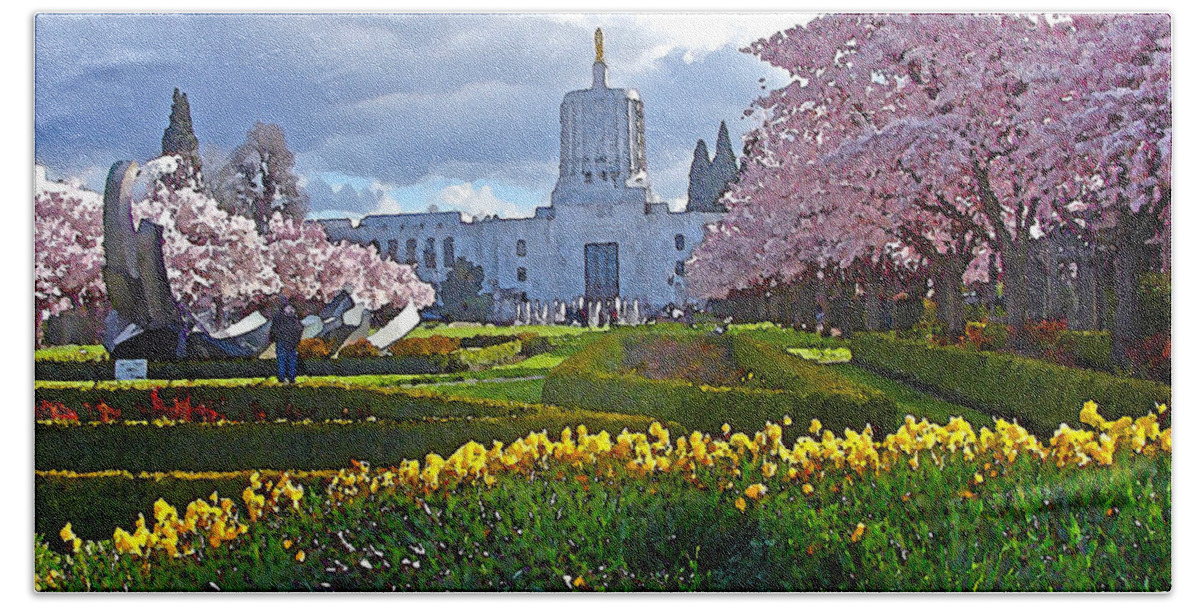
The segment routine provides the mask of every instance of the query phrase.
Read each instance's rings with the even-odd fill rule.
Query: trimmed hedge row
[[[69,521],[74,532],[84,539],[110,539],[114,527],[121,526],[128,529],[141,512],[151,518],[152,504],[161,497],[179,508],[198,498],[206,499],[213,491],[237,501],[248,482],[250,472],[235,477],[215,479],[130,479],[123,477],[68,478],[35,476],[35,532],[42,534],[47,538],[57,538],[59,531]],[[312,483],[308,480],[299,480],[308,489]]]
[[[170,386],[158,388],[158,397],[169,407],[178,399],[190,398],[192,407],[204,405],[231,420],[246,421],[308,418],[313,420],[340,419],[363,420],[372,416],[379,420],[407,421],[438,417],[472,417],[526,415],[535,410],[536,405],[469,399],[414,389],[364,386],[332,382],[290,385],[262,384],[233,387],[214,385]],[[35,387],[35,403],[46,401],[62,403],[84,417],[85,403],[95,406],[102,401],[110,407],[121,410],[121,420],[143,420],[154,417],[144,414],[151,409],[151,389],[119,386],[78,389]]]
[[[434,374],[449,371],[450,357],[431,355],[423,357],[402,357],[315,359],[300,359],[299,367],[300,376],[335,376],[401,374]],[[274,377],[278,374],[275,360],[249,359],[175,362],[147,362],[147,378],[169,380]],[[35,362],[35,379],[42,381],[101,381],[114,379],[114,363],[110,361],[93,363]]]
[[[461,365],[470,369],[479,369],[510,362],[520,355],[522,350],[522,341],[512,340],[495,345],[479,348],[464,348],[454,352],[451,356]]]
[[[723,387],[698,386],[682,381],[649,379],[633,373],[624,367],[624,353],[636,340],[657,339],[662,336],[638,335],[619,331],[596,342],[589,348],[567,360],[549,374],[543,387],[542,402],[550,404],[647,415],[676,422],[690,429],[718,433],[725,422],[741,427],[759,424],[767,420],[779,421],[786,415],[800,423],[789,431],[792,436],[814,418],[821,420],[825,427],[837,430],[847,428],[862,429],[867,423],[876,428],[891,428],[896,421],[895,404],[881,392],[855,384],[836,374],[774,348],[742,336],[714,336],[671,334],[671,339],[711,340],[731,350],[739,365],[753,373],[753,378],[737,386]]]
[[[954,347],[931,346],[922,341],[898,339],[884,334],[861,334],[851,340],[854,363],[882,374],[912,383],[952,401],[1007,419],[1015,418],[1034,434],[1049,436],[1064,422],[1077,425],[1080,408],[1085,401],[1093,400],[1099,404],[1099,412],[1108,419],[1127,415],[1136,417],[1144,415],[1159,403],[1170,403],[1171,387],[1154,382],[1119,377],[1096,371],[1069,368],[1038,360],[1007,354],[975,351]]]
[[[259,469],[296,470],[336,469],[347,466],[352,458],[386,466],[434,452],[445,455],[471,440],[489,446],[494,439],[507,443],[536,430],[558,431],[584,423],[591,432],[603,430],[618,434],[623,428],[644,431],[653,421],[650,417],[539,407],[527,415],[422,422],[279,423],[207,424],[182,424],[168,426],[113,424],[72,426],[40,423],[35,426],[35,469],[40,470],[69,470],[83,472],[110,470],[147,471],[233,471]]]

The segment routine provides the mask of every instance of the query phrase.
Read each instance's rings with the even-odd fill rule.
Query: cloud
[[[511,202],[502,200],[496,197],[491,187],[487,185],[477,188],[469,182],[457,185],[448,186],[439,192],[436,199],[438,208],[443,211],[450,210],[457,210],[471,217],[477,217],[485,215],[498,215],[502,217],[516,217],[520,215],[519,209]]]
[[[585,15],[151,14],[38,15],[35,21],[35,161],[66,174],[93,173],[125,157],[142,161],[158,155],[175,86],[188,93],[195,131],[203,149],[233,150],[257,120],[281,124],[309,190],[318,188],[319,176],[336,173],[380,182],[395,205],[408,210],[415,202],[393,188],[419,187],[423,201],[437,179],[435,194],[447,186],[471,183],[478,199],[487,184],[497,200],[512,202],[523,215],[546,201],[557,177],[560,103],[565,92],[589,86],[593,28],[604,27],[611,86],[637,88],[646,104],[647,143],[651,185],[665,199],[677,198],[686,193],[686,160],[698,137],[713,141],[719,121],[727,120],[735,141],[753,125],[739,116],[761,92],[759,78],[774,86],[780,72],[736,49],[802,20],[802,16],[758,15]],[[382,201],[364,197],[346,211],[380,208]],[[312,204],[315,211],[340,202],[321,191]],[[358,197],[368,185],[355,182]]]

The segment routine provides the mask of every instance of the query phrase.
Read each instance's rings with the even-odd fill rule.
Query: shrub
[[[1001,323],[990,322],[986,320],[975,322],[967,322],[965,329],[965,336],[970,343],[974,345],[977,350],[995,351],[1004,349],[1007,344],[1008,332],[1008,327]]]
[[[606,430],[615,435],[624,428],[645,429],[653,420],[644,416],[569,410],[540,406],[525,406],[524,415],[404,422],[352,422],[205,424],[181,424],[164,426],[119,424],[67,426],[42,423],[35,427],[35,468],[42,471],[67,470],[86,472],[119,469],[131,471],[219,471],[261,469],[290,470],[325,470],[345,467],[354,459],[384,465],[421,457],[430,452],[446,454],[472,439],[489,447],[494,439],[508,443],[533,431],[585,425],[595,432]]]
[[[171,419],[199,421],[198,414],[211,417],[208,412],[233,421],[328,419],[364,420],[369,417],[395,421],[418,421],[436,417],[475,417],[524,415],[530,413],[530,405],[461,398],[402,388],[363,386],[333,381],[311,382],[286,386],[273,383],[249,384],[234,387],[209,384],[189,384],[146,389],[127,386],[82,389],[76,388],[35,388],[35,399],[77,412],[85,422],[101,420],[100,412],[87,403],[102,403],[120,413],[125,411],[127,420],[150,420],[166,417]],[[38,418],[51,419],[47,409],[47,415]]]
[[[322,359],[330,357],[333,350],[333,346],[331,342],[321,338],[307,338],[300,341],[297,350],[299,357],[307,359]]]
[[[1135,375],[1142,378],[1165,382],[1170,382],[1171,376],[1171,361],[1170,357],[1171,345],[1170,332],[1160,332],[1145,339],[1128,349],[1128,355]]]
[[[1007,354],[970,351],[962,348],[933,346],[919,341],[897,339],[883,334],[863,334],[851,341],[855,361],[868,369],[918,385],[946,399],[1007,419],[1016,418],[1034,433],[1051,435],[1061,423],[1077,421],[1080,406],[1090,399],[1100,404],[1102,414],[1108,418],[1143,415],[1158,403],[1170,403],[1170,387],[1158,383],[1119,377],[1095,371],[1070,368],[1030,358]]]
[[[1059,342],[1062,336],[1067,329],[1067,324],[1065,320],[1043,320],[1037,323],[1027,321],[1025,325],[1025,332],[1030,337],[1034,344],[1043,354],[1048,353],[1059,346]]]
[[[459,339],[437,335],[422,338],[407,338],[396,341],[387,350],[394,356],[413,356],[448,355],[461,347]]]
[[[1061,348],[1066,351],[1077,366],[1103,371],[1111,370],[1112,337],[1110,333],[1094,331],[1065,331],[1062,336],[1059,343]]]
[[[494,346],[476,349],[460,349],[454,353],[454,357],[461,366],[475,370],[510,362],[520,354],[522,345],[520,341],[511,340]]]
[[[381,351],[364,338],[356,341],[343,347],[338,353],[338,358],[373,358],[381,355]]]
[[[595,342],[550,372],[544,384],[542,398],[544,403],[647,415],[679,423],[689,429],[717,433],[723,424],[756,424],[766,420],[781,420],[785,415],[803,423],[817,417],[830,428],[861,428],[870,422],[876,429],[891,426],[895,418],[894,404],[881,392],[855,384],[835,373],[743,336],[706,336],[694,334],[674,335],[671,339],[714,342],[730,351],[738,366],[749,371],[735,386],[706,386],[675,379],[654,380],[635,373],[626,366],[626,352],[640,341],[665,339],[662,334],[650,335],[618,331]]]
[[[371,374],[434,374],[448,371],[448,358],[444,355],[375,358],[301,359],[298,363],[299,374],[305,376],[347,376]],[[276,361],[261,359],[232,359],[226,360],[148,362],[147,377],[151,379],[177,380],[251,378],[272,378],[277,374]],[[113,363],[35,363],[35,379],[39,381],[104,381],[113,379]]]

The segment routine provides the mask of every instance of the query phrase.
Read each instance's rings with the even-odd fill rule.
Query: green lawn
[[[787,348],[786,351],[790,354],[796,355],[806,360],[812,361],[823,364],[836,363],[848,363],[851,359],[851,352],[849,348],[841,347],[839,348]]]

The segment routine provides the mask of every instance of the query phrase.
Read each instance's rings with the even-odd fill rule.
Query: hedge
[[[166,477],[160,479],[144,478],[131,478],[121,475],[93,477],[73,477],[39,474],[35,476],[35,532],[50,538],[57,538],[59,530],[69,521],[74,532],[84,539],[110,539],[115,526],[129,527],[141,513],[151,517],[153,503],[160,497],[181,508],[197,498],[206,498],[215,490],[221,497],[229,497],[240,503],[239,497],[248,483],[250,471],[223,476],[215,476],[210,479]],[[319,480],[303,478],[298,481],[307,488],[319,486]]]
[[[435,374],[449,371],[449,358],[445,356],[429,356],[328,359],[299,359],[300,376],[334,376],[400,374]],[[273,377],[277,376],[277,364],[275,360],[254,359],[165,362],[147,362],[147,378],[169,380]],[[35,379],[43,381],[100,381],[113,379],[114,362],[85,363],[81,362],[35,362]]]
[[[169,408],[176,399],[191,399],[191,407],[207,406],[229,420],[246,421],[308,418],[313,420],[342,419],[364,420],[372,416],[379,420],[403,421],[422,420],[432,417],[475,417],[528,414],[535,405],[460,398],[414,389],[366,386],[336,382],[312,382],[297,385],[253,384],[234,387],[207,384],[159,387],[158,395]],[[45,401],[62,403],[73,410],[86,422],[85,403],[95,406],[102,402],[121,411],[121,420],[145,420],[156,416],[150,415],[152,388],[115,386],[93,388],[35,388],[35,404]]]
[[[479,348],[462,348],[451,355],[461,366],[476,370],[510,362],[520,355],[522,348],[522,342],[515,340],[511,340],[496,345]]]
[[[813,418],[819,419],[825,427],[840,431],[844,428],[862,429],[868,423],[877,429],[893,427],[896,416],[894,403],[880,391],[855,384],[830,371],[743,336],[707,336],[672,332],[671,339],[712,340],[731,349],[739,365],[753,373],[753,378],[737,386],[718,387],[700,386],[677,380],[652,380],[633,373],[624,367],[624,352],[635,340],[661,339],[664,335],[638,335],[618,330],[567,360],[548,375],[543,388],[542,401],[548,404],[648,415],[676,422],[690,429],[717,433],[725,422],[737,427],[762,424],[766,420],[780,421],[786,415],[800,423],[788,432],[792,437]]]
[[[653,421],[648,417],[535,406],[528,415],[412,422],[329,422],[301,423],[179,424],[172,426],[113,424],[68,425],[40,423],[35,426],[35,470],[68,470],[82,472],[111,470],[146,471],[233,471],[259,469],[304,470],[338,469],[349,465],[350,459],[365,460],[374,464],[397,464],[404,459],[417,459],[433,451],[445,455],[471,440],[489,447],[494,439],[507,443],[534,431],[558,431],[584,423],[592,433],[601,429],[617,434],[624,428],[643,432]]]
[[[928,345],[922,341],[898,339],[884,334],[862,334],[851,340],[854,362],[873,371],[911,383],[951,401],[1007,419],[1014,418],[1035,434],[1049,436],[1064,422],[1077,425],[1080,409],[1085,401],[1093,400],[1099,404],[1099,412],[1108,419],[1127,415],[1136,417],[1144,415],[1159,403],[1169,403],[1171,394],[1169,386],[1153,382],[1119,377],[1101,372],[1065,367],[1039,360],[1006,354]]]

